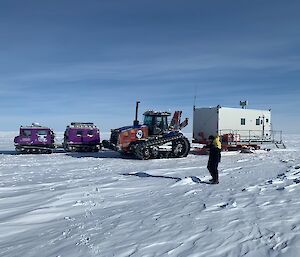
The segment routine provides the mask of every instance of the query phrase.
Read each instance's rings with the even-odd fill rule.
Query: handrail
[[[218,133],[221,137],[227,134],[232,135],[232,139],[231,142],[252,142],[256,141],[257,142],[273,142],[282,143],[282,131],[280,130],[264,130],[266,131],[258,130],[239,130],[227,129],[223,129],[218,131]]]

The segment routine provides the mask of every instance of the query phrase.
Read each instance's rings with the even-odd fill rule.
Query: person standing
[[[210,181],[212,184],[218,184],[219,182],[218,165],[221,160],[221,144],[218,136],[215,137],[211,135],[208,139],[209,139],[209,158],[207,166],[207,168],[209,171],[212,178]]]

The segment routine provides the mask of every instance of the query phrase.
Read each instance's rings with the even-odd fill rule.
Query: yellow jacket
[[[217,135],[214,140],[213,143],[216,148],[221,149],[221,144],[219,135]]]

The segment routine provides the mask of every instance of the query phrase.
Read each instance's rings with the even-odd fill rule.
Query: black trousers
[[[218,167],[219,162],[217,161],[215,162],[208,162],[207,169],[209,170],[210,174],[212,177],[214,181],[218,181],[219,180]]]

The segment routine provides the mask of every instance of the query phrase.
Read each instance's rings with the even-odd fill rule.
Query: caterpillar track
[[[51,147],[47,148],[49,147],[30,146],[16,146],[16,152],[20,154],[49,154],[53,153],[53,150],[55,150]]]
[[[179,134],[174,136],[169,137],[157,138],[152,138],[146,141],[139,141],[132,144],[130,148],[132,153],[137,159],[144,160],[150,159],[169,158],[179,158],[186,157],[190,150],[190,144],[187,138],[182,135],[183,134]],[[171,143],[171,147],[168,149],[162,149],[159,147]]]

